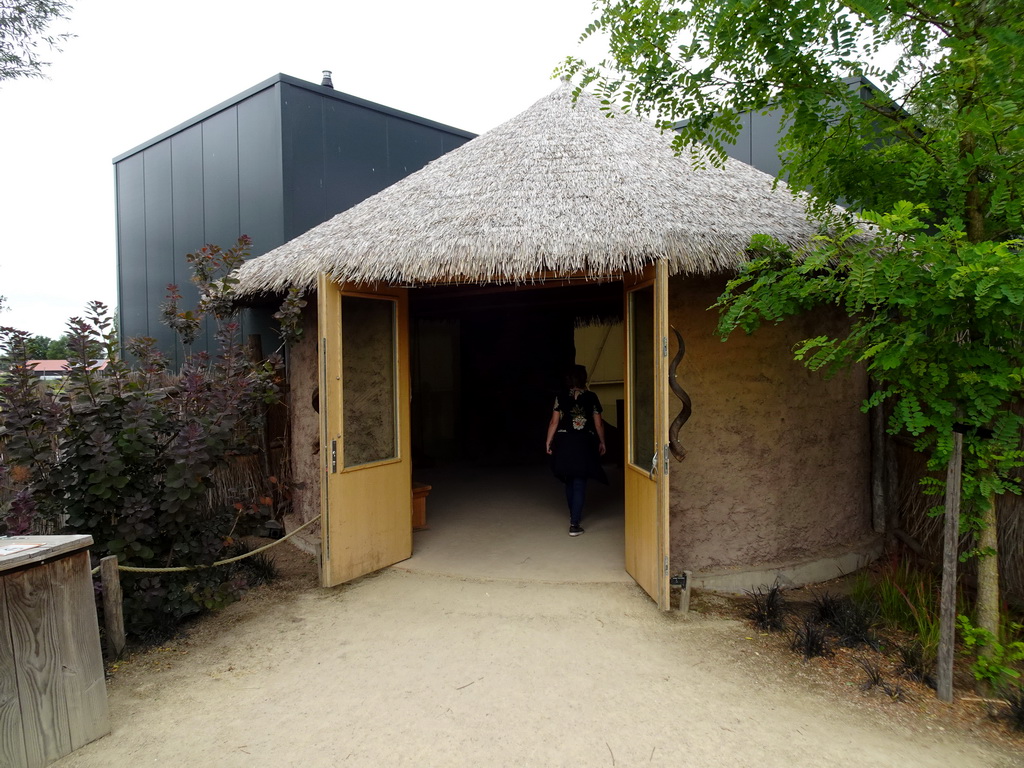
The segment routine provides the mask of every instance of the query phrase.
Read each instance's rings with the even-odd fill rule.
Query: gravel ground
[[[1020,740],[1000,740],[943,722],[914,703],[880,702],[789,657],[729,613],[729,602],[712,598],[696,601],[700,614],[663,614],[633,585],[474,580],[390,569],[336,589],[319,590],[311,557],[280,546],[284,578],[214,616],[206,617],[165,645],[134,654],[111,668],[109,692],[113,733],[54,764],[60,768],[140,766],[695,766],[779,768],[953,766],[960,768],[1024,766]]]

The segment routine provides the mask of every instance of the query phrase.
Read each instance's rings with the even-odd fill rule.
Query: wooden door
[[[625,403],[626,456],[625,469],[625,550],[626,570],[664,611],[670,608],[669,576],[668,475],[668,371],[667,267],[663,261],[641,273],[625,276],[625,346],[626,350]]]
[[[407,296],[405,289],[350,290],[321,275],[318,282],[320,361],[322,559],[321,576],[322,586],[333,586],[377,570],[412,556],[410,431]]]

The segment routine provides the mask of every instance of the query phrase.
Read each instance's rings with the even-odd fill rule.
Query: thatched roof
[[[240,295],[278,293],[293,285],[312,289],[321,270],[338,280],[357,283],[516,282],[542,272],[613,274],[665,258],[672,272],[708,273],[737,268],[744,260],[751,235],[763,232],[798,247],[818,231],[806,216],[803,201],[783,187],[773,191],[773,177],[732,159],[722,169],[709,165],[695,170],[691,157],[674,155],[669,137],[649,123],[628,114],[606,115],[595,97],[583,93],[574,104],[571,85],[564,84],[520,115],[441,157],[424,168],[274,250],[245,264],[238,272]]]

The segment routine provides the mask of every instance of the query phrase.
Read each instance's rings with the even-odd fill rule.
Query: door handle
[[[657,449],[652,457],[651,464],[649,475],[649,479],[653,480],[655,475],[658,473],[658,452]]]

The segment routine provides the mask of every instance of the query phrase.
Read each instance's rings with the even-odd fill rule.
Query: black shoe
[[[571,524],[569,528],[569,536],[578,536],[584,533],[584,529],[579,525],[573,525]]]

